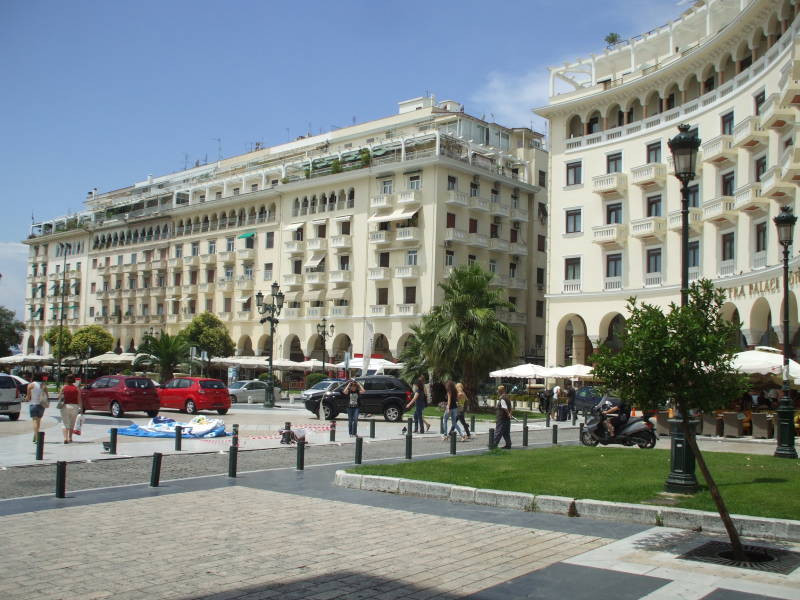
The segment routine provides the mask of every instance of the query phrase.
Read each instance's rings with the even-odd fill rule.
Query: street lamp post
[[[778,231],[778,239],[783,248],[783,376],[782,395],[777,412],[778,420],[777,445],[774,456],[779,457],[797,459],[798,455],[795,447],[794,422],[793,424],[794,409],[792,401],[789,395],[789,356],[790,346],[789,323],[788,267],[789,263],[789,247],[792,243],[794,227],[797,221],[797,217],[793,215],[791,206],[783,205],[780,214],[773,219]]]
[[[71,243],[66,242],[58,244],[61,250],[63,255],[62,278],[60,294],[59,329],[58,358],[57,363],[56,386],[57,391],[61,389],[61,370],[63,354],[63,332],[64,310],[64,306],[66,286],[66,263],[68,251],[71,251]]]
[[[284,303],[284,294],[280,290],[278,282],[274,282],[271,286],[271,299],[270,303],[264,304],[264,294],[260,291],[256,295],[256,305],[258,313],[266,316],[260,319],[261,325],[268,321],[270,325],[269,348],[269,380],[267,384],[267,396],[264,403],[265,408],[274,405],[273,386],[273,357],[274,335],[276,327],[279,322],[278,318]]]
[[[681,182],[681,307],[688,305],[689,275],[689,184],[696,176],[696,166],[697,152],[701,142],[697,136],[689,133],[690,125],[681,124],[677,135],[667,142],[673,158],[674,175]],[[685,439],[680,418],[671,419],[671,469],[665,484],[665,490],[669,492],[690,494],[699,490],[695,472],[695,458]]]
[[[330,324],[329,329],[327,327],[327,320],[323,317],[322,321],[316,325],[318,334],[322,339],[323,346],[322,353],[322,368],[323,376],[325,373],[325,365],[326,345],[326,341],[329,336],[333,337],[335,328],[334,324]]]

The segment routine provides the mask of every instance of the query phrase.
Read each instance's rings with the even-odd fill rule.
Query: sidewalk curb
[[[726,533],[718,513],[651,505],[612,502],[476,488],[400,478],[357,474],[337,469],[334,484],[341,487],[438,499],[532,512],[540,512],[566,516],[627,522],[645,525],[687,529],[712,533]],[[800,520],[777,519],[731,514],[734,523],[741,536],[768,540],[800,542]]]

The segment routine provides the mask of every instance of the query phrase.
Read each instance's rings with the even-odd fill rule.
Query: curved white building
[[[673,22],[575,63],[550,69],[550,105],[535,112],[550,120],[551,204],[548,239],[547,364],[582,363],[598,344],[613,343],[629,296],[660,305],[680,301],[680,189],[672,173],[667,140],[676,135],[679,122],[696,128],[702,144],[690,198],[690,278],[706,277],[728,291],[727,316],[742,323],[743,345],[776,344],[782,339],[782,253],[772,219],[784,204],[795,205],[800,171],[800,151],[796,144],[798,108],[800,104],[800,20],[796,4],[789,0],[700,0]],[[790,325],[794,347],[797,341],[798,242],[792,247]]]

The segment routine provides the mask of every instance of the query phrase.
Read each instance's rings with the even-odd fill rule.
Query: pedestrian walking
[[[467,441],[471,439],[471,433],[465,418],[468,397],[465,393],[463,383],[459,382],[455,384],[456,392],[458,420],[464,428],[465,434],[462,438],[462,441]]]
[[[444,414],[444,432],[443,439],[447,439],[454,430],[458,432],[459,437],[463,438],[463,433],[458,423],[458,415],[457,392],[456,385],[452,380],[448,380],[446,384],[446,404]],[[451,422],[451,427],[449,431],[447,430],[448,417]]]
[[[348,418],[348,432],[350,437],[357,437],[357,425],[360,408],[360,395],[365,391],[362,385],[354,379],[350,379],[347,383],[344,389],[344,393],[348,400],[347,412]]]
[[[569,380],[565,384],[565,388],[567,399],[569,418],[576,416],[575,405],[576,392],[575,388]]]
[[[413,405],[415,409],[413,424],[413,433],[424,433],[430,428],[430,424],[423,418],[423,412],[427,404],[427,400],[425,388],[425,381],[424,376],[420,376],[412,388],[413,394],[411,399],[404,409],[409,410]]]
[[[33,381],[27,386],[25,401],[29,402],[29,414],[31,418],[33,426],[33,443],[37,442],[38,435],[40,428],[41,418],[43,417],[45,409],[49,406],[49,401],[46,388],[42,381],[42,374],[36,373],[33,377]]]
[[[498,396],[498,401],[496,407],[496,418],[494,444],[496,447],[502,438],[505,442],[503,449],[511,449],[510,423],[512,416],[511,405],[505,390],[505,386],[501,385],[497,388]]]
[[[79,390],[75,385],[75,378],[73,374],[66,375],[66,382],[59,394],[59,402],[57,406],[60,409],[62,420],[64,439],[64,445],[72,442],[73,431],[77,416],[83,409],[82,401]]]

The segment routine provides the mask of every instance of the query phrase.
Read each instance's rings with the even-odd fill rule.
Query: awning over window
[[[415,209],[399,209],[389,214],[383,215],[375,214],[368,219],[368,222],[385,222],[408,219],[414,216],[419,210],[419,208]]]
[[[284,231],[296,231],[301,228],[306,224],[304,223],[293,223],[284,227]]]
[[[285,302],[296,302],[301,300],[302,295],[302,291],[290,291],[284,293],[284,298]]]
[[[244,239],[251,238],[255,236],[255,232],[246,232],[248,233],[243,233],[237,236],[238,239]]]
[[[347,287],[341,288],[335,288],[328,291],[327,296],[327,300],[332,300],[349,299],[351,296],[351,288]]]
[[[239,297],[237,301],[243,303],[244,303],[250,300],[251,296],[252,295],[249,295],[245,296]]]
[[[316,254],[311,257],[304,266],[306,269],[319,267],[318,266],[324,259],[326,255],[323,253],[319,253],[321,254]]]
[[[319,301],[323,299],[322,297],[325,291],[323,288],[318,290],[313,290],[305,292],[302,299],[306,302]]]
[[[314,219],[316,220],[312,220],[311,223],[313,225],[317,225],[326,224],[327,220],[328,219]]]
[[[334,221],[337,222],[350,221],[352,217],[352,215],[347,215],[343,216],[335,217]]]

